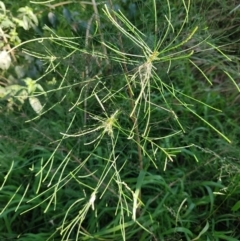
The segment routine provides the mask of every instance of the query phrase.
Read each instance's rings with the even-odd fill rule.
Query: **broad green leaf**
[[[240,208],[240,199],[239,201],[235,203],[235,205],[231,208],[232,212],[233,210],[234,212],[239,210]]]

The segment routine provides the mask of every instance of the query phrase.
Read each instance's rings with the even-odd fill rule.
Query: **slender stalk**
[[[133,123],[135,135],[134,137],[137,144],[138,160],[139,165],[139,169],[140,171],[143,170],[143,163],[142,150],[140,144],[140,135],[138,125],[138,120],[136,114],[134,110],[135,106],[135,102],[134,100],[132,91],[128,80],[128,84],[127,91],[129,97],[131,109],[131,112],[129,113],[132,113],[130,117]],[[123,44],[122,37],[120,32],[118,32],[118,39],[120,47],[121,52],[124,53],[124,49]],[[128,78],[128,71],[126,63],[126,61],[123,61],[122,65],[126,78]],[[112,0],[108,0],[108,1],[111,8],[112,10],[113,8]],[[116,22],[118,22],[118,20],[113,11],[113,17]],[[140,216],[140,206],[137,211],[137,215]],[[138,199],[141,199],[141,189],[139,192]],[[123,54],[123,58],[125,58],[125,57]]]
[[[101,30],[101,24],[99,16],[99,14],[96,2],[95,0],[92,0],[92,3],[95,15],[96,20],[98,24],[98,30],[100,35],[102,48],[103,50],[104,55],[105,53],[106,59],[106,64],[108,65],[110,64],[107,53],[107,49],[105,45],[104,44],[105,40],[104,42],[104,36]]]

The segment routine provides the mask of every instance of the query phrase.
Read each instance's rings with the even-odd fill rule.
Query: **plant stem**
[[[128,84],[127,91],[130,101],[131,111],[130,113],[132,113],[131,117],[130,117],[133,123],[135,136],[134,137],[135,140],[137,144],[138,160],[139,167],[139,171],[143,170],[143,163],[142,152],[140,144],[140,135],[138,126],[138,122],[135,111],[132,110],[134,110],[135,103],[129,82],[128,80]],[[118,38],[121,52],[124,53],[123,43],[121,34],[122,33],[118,32]],[[126,65],[126,61],[123,61],[122,65],[126,78],[128,78],[128,70]],[[108,1],[111,8],[112,10],[113,8],[112,0],[108,0]],[[113,17],[116,22],[118,22],[118,21],[113,10]],[[140,215],[140,206],[137,211],[138,218]],[[141,189],[139,192],[138,199],[141,199]],[[123,58],[125,58],[125,55],[123,55]]]
[[[104,42],[104,37],[102,32],[101,29],[101,24],[98,11],[97,5],[95,1],[96,0],[92,0],[92,3],[95,15],[96,20],[98,24],[98,30],[100,35],[102,48],[103,50],[104,55],[105,53],[106,59],[106,63],[108,67],[110,63],[109,64],[109,60],[108,58],[106,46],[104,44],[105,40]]]

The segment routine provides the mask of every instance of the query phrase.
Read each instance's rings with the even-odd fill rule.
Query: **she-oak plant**
[[[174,230],[169,229],[159,234],[156,214],[150,212],[149,207],[159,195],[152,190],[153,195],[150,200],[144,196],[149,183],[162,186],[165,190],[170,189],[170,185],[166,184],[154,170],[163,170],[167,172],[167,167],[181,151],[195,147],[191,144],[177,147],[173,146],[168,147],[166,143],[172,138],[180,138],[185,129],[172,105],[173,101],[198,118],[229,142],[228,138],[191,108],[194,102],[203,105],[216,111],[220,111],[184,93],[162,79],[158,72],[159,63],[167,66],[166,73],[171,70],[171,65],[176,61],[188,61],[200,71],[209,83],[213,84],[191,58],[194,54],[194,49],[204,43],[211,49],[219,50],[205,39],[194,46],[184,49],[184,45],[190,41],[199,29],[195,25],[185,38],[179,41],[188,22],[190,7],[190,1],[182,3],[186,14],[180,29],[175,30],[172,21],[170,4],[167,0],[168,14],[165,18],[167,26],[162,37],[158,39],[157,33],[159,29],[156,2],[153,0],[155,42],[153,50],[145,41],[145,35],[128,20],[122,12],[110,10],[111,2],[102,9],[105,15],[112,25],[114,25],[119,33],[118,38],[119,43],[115,45],[109,42],[101,42],[102,47],[107,49],[110,54],[106,55],[95,49],[91,52],[80,48],[73,39],[60,37],[52,32],[52,37],[37,39],[44,42],[48,40],[71,51],[67,58],[79,52],[97,58],[105,58],[119,64],[123,72],[120,79],[116,77],[117,89],[104,82],[104,76],[98,76],[82,81],[79,95],[69,111],[75,112],[67,129],[61,131],[62,137],[57,142],[57,147],[47,160],[42,159],[38,166],[32,166],[30,171],[34,173],[36,182],[35,197],[28,199],[28,193],[29,183],[26,187],[21,199],[15,211],[19,210],[25,199],[32,207],[22,211],[22,215],[40,206],[44,206],[44,213],[50,212],[52,205],[54,210],[58,210],[59,195],[63,198],[64,189],[71,185],[75,184],[79,193],[78,198],[67,204],[66,212],[62,216],[61,224],[56,230],[55,235],[61,235],[61,240],[131,240],[135,239],[144,240],[149,236],[153,240],[158,240],[170,233],[183,232],[187,240],[195,240],[208,230],[208,224],[197,233],[181,224],[179,214],[183,203],[179,205],[175,218],[176,225]],[[85,141],[81,146],[82,156],[76,156],[74,147],[70,149],[66,147],[65,143],[72,138]],[[141,54],[130,54],[125,51],[124,44],[125,39],[131,40]],[[170,132],[161,136],[156,135],[156,123],[164,123]],[[55,163],[54,157],[60,148],[67,153],[61,163]],[[70,89],[75,86],[64,86],[64,82],[68,72],[68,66],[64,78],[56,92],[65,89]],[[82,115],[84,120],[80,130],[76,131],[76,124],[78,115]],[[21,185],[0,214],[4,214],[22,186]],[[169,34],[176,32],[175,37],[166,45]],[[11,172],[12,167],[7,174],[1,188],[2,190]],[[131,164],[135,170],[132,174],[126,175]],[[95,103],[98,107],[90,110],[89,103]],[[40,113],[40,118],[54,107]],[[168,119],[174,120],[171,124],[167,125]],[[167,117],[167,121],[161,120],[161,116]],[[97,167],[93,166],[94,160],[97,160]],[[67,93],[58,104],[65,99]],[[137,150],[129,150],[128,146]],[[42,55],[34,54],[36,58]],[[129,152],[123,155],[125,149]]]

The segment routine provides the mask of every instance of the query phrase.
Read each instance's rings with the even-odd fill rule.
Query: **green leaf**
[[[40,84],[36,84],[36,89],[40,90],[40,92],[42,92],[46,97],[46,94],[43,88]]]
[[[201,231],[197,237],[191,240],[193,241],[198,240],[209,228],[209,223],[207,222],[205,226]]]
[[[2,98],[6,95],[5,94],[6,91],[4,87],[0,86],[0,98]]]
[[[6,10],[5,5],[1,0],[0,3],[0,7],[2,10],[5,16],[6,13]]]
[[[239,201],[235,203],[235,205],[230,209],[233,211],[238,211],[240,208],[240,199]]]
[[[30,26],[29,25],[29,20],[27,16],[23,16],[22,25],[22,26],[25,30],[29,30]]]
[[[18,12],[26,14],[29,14],[30,11],[31,13],[32,9],[27,6],[26,7],[22,7],[18,9]]]
[[[26,83],[28,89],[28,93],[30,94],[33,94],[35,91],[37,86],[35,85],[37,85],[35,81],[30,78],[25,78],[27,79],[24,79],[25,84]]]
[[[224,233],[216,232],[214,233],[214,237],[218,238],[215,240],[219,240],[220,239],[221,240],[234,241],[238,241],[240,240],[226,235]]]
[[[39,25],[38,24],[38,20],[36,15],[31,11],[28,13],[29,18],[33,21],[35,26]]]
[[[135,222],[136,219],[136,212],[139,204],[138,203],[139,194],[141,190],[146,173],[145,171],[140,171],[138,178],[137,177],[136,189],[134,193],[133,202],[133,213],[132,217]]]
[[[14,28],[15,26],[15,25],[9,18],[5,17],[1,22],[0,26],[4,29]],[[5,35],[6,37],[6,34]]]
[[[5,87],[5,89],[7,93],[11,93],[11,95],[13,95],[20,91],[20,90],[24,89],[24,87],[20,85],[12,85]]]

